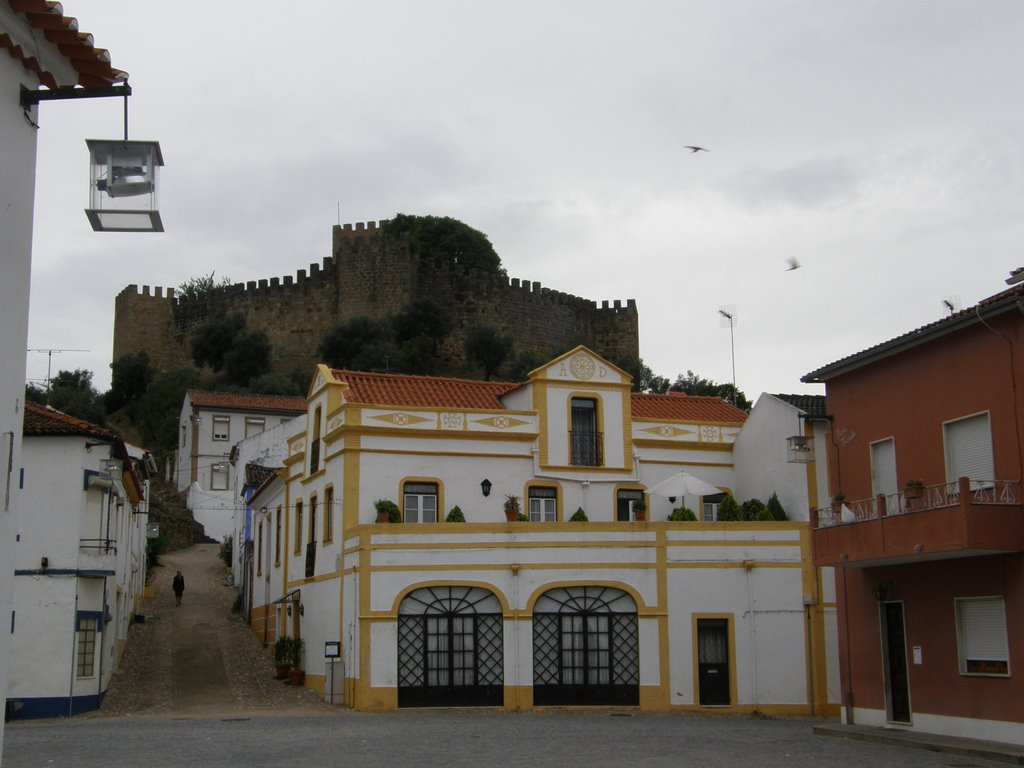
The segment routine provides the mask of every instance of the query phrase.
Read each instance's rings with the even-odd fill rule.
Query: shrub
[[[773,492],[767,504],[767,509],[771,514],[773,519],[779,521],[784,521],[788,520],[788,517],[778,498],[777,493]]]
[[[766,508],[762,508],[757,514],[756,521],[761,522],[775,522],[776,518],[772,514],[770,510]]]
[[[693,511],[685,506],[681,506],[681,507],[674,509],[668,517],[668,521],[697,521],[697,517]]]
[[[570,521],[579,522],[584,522],[588,521],[588,517],[582,507],[579,507],[575,513],[571,516]]]
[[[449,512],[445,519],[445,522],[452,523],[458,522],[461,523],[466,523],[465,517],[460,507],[456,505]]]
[[[219,552],[219,557],[224,563],[226,567],[230,569],[232,565],[232,555],[233,553],[232,538],[226,537],[221,546]]]
[[[723,522],[728,521],[740,521],[742,518],[742,510],[732,495],[727,494],[719,504],[716,520]]]
[[[750,499],[743,502],[741,509],[742,514],[741,519],[745,521],[754,521],[759,519],[760,514],[765,508],[765,504],[758,499]]]
[[[393,502],[387,499],[379,499],[373,503],[376,513],[387,512],[389,523],[401,523],[401,513],[397,505]]]

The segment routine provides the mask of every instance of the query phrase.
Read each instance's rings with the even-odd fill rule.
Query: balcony
[[[977,481],[961,478],[956,482],[938,484],[812,510],[814,564],[818,566],[863,567],[1024,551],[1024,506],[1022,502],[1020,481]]]
[[[116,541],[111,539],[80,539],[78,561],[78,568],[80,572],[94,573],[98,575],[105,574],[114,574],[116,567]]]

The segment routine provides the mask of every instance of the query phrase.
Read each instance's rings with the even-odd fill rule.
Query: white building
[[[29,403],[25,414],[20,518],[16,535],[13,639],[6,713],[13,718],[67,716],[98,708],[124,650],[128,629],[145,590],[148,471],[145,458],[134,458],[128,447],[113,433],[52,409]]]
[[[0,230],[3,234],[3,278],[0,282],[0,386],[0,560],[6,566],[0,569],[0,627],[8,627],[13,609],[13,572],[6,564],[13,562],[18,500],[17,485],[13,470],[21,465],[22,404],[25,384],[27,335],[37,146],[36,132],[41,121],[37,108],[24,109],[20,102],[21,90],[80,85],[109,85],[122,79],[125,74],[111,68],[107,51],[95,48],[92,36],[77,35],[77,21],[63,17],[61,5],[37,0],[20,3],[18,12],[8,0],[0,0],[0,117]],[[10,633],[0,630],[0,700],[5,700]],[[2,749],[3,726],[0,721],[0,753]],[[68,31],[47,30],[56,24]]]
[[[237,394],[189,390],[184,399],[179,422],[179,439],[175,464],[175,483],[178,491],[188,490],[187,505],[196,521],[203,525],[207,536],[219,541],[232,535],[234,529],[233,520],[236,509],[236,498],[232,491],[230,460],[233,446],[239,442],[305,413],[304,398],[271,395]]]
[[[811,565],[807,522],[721,523],[667,521],[674,505],[703,510],[702,497],[660,498],[646,490],[684,469],[726,491],[736,491],[740,474],[733,451],[747,415],[715,397],[631,394],[629,375],[580,346],[531,373],[526,383],[512,384],[317,369],[309,392],[306,424],[290,441],[283,482],[277,477],[255,495],[255,569],[253,631],[303,638],[307,686],[324,691],[338,666],[328,657],[339,648],[345,703],[363,710],[392,710],[400,707],[494,705],[512,709],[571,704],[618,704],[659,711],[722,707],[741,711],[834,714],[838,704],[829,685],[837,650],[826,639],[826,613],[834,608],[834,596]],[[377,523],[376,500],[397,502],[401,523]],[[520,498],[525,521],[507,522],[502,503],[508,495]],[[443,522],[456,505],[467,522]],[[589,521],[571,520],[581,508]]]

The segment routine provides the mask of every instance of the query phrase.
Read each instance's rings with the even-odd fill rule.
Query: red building
[[[825,382],[831,427],[829,445],[830,487],[840,491],[829,506],[812,517],[815,566],[835,566],[844,721],[1024,744],[1024,506],[1022,500],[1024,361],[1024,286],[1017,286],[946,318],[817,369],[803,377],[803,382]]]

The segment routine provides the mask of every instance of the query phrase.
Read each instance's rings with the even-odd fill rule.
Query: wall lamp
[[[891,582],[880,582],[874,589],[874,593],[876,598],[879,602],[883,602],[888,598],[891,585]]]
[[[485,478],[481,483],[481,487],[482,493],[484,497],[488,497],[492,489],[492,484],[490,480]]]

